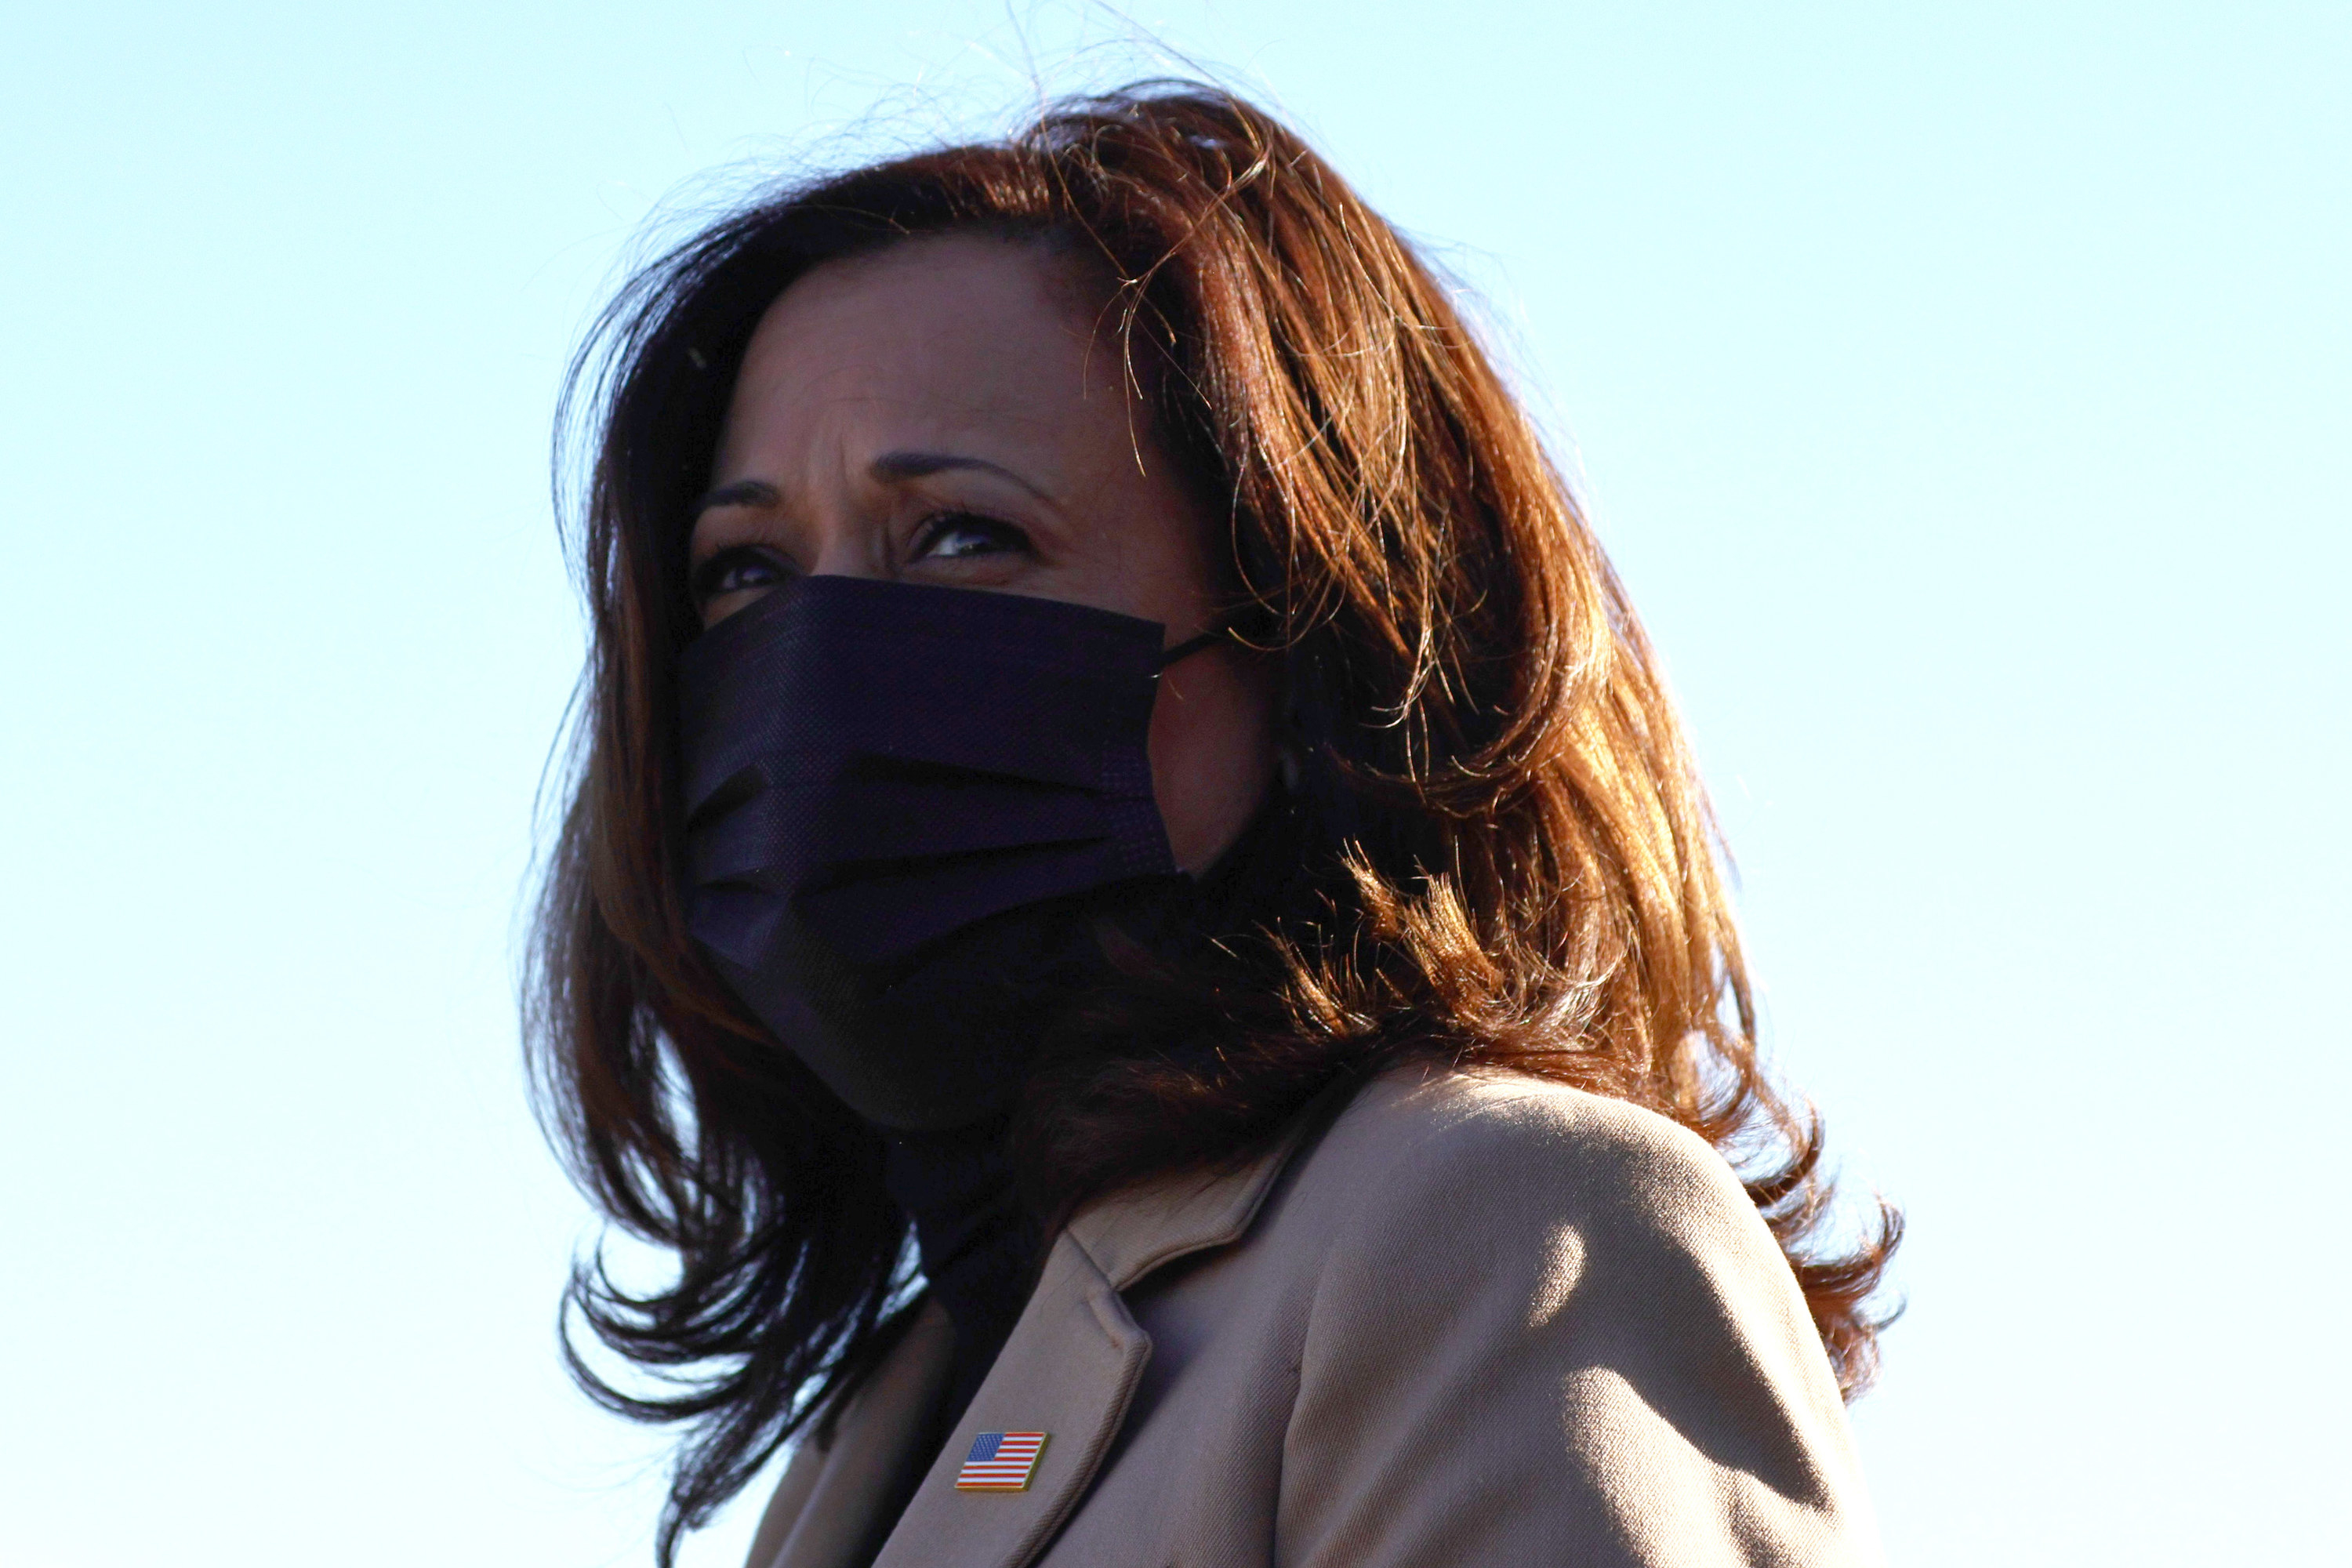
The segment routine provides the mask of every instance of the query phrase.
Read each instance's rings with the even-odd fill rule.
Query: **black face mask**
[[[1006,1107],[1044,1020],[1107,970],[1098,928],[1107,918],[1145,939],[1184,904],[1191,883],[1175,868],[1151,788],[1146,738],[1160,670],[1221,633],[1163,652],[1159,624],[1058,600],[826,575],[781,587],[704,633],[680,658],[681,727],[689,927],[736,994],[854,1110],[885,1128],[955,1127]]]

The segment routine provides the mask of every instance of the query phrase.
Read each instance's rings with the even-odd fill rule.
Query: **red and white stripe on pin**
[[[1043,1432],[984,1432],[977,1436],[956,1478],[956,1489],[971,1491],[1021,1491],[1027,1488],[1049,1434]]]

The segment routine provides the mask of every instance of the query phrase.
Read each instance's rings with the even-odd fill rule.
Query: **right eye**
[[[792,576],[792,569],[770,551],[751,544],[722,549],[695,568],[690,577],[690,589],[698,605],[707,606],[714,601],[730,595],[764,590],[781,584]]]

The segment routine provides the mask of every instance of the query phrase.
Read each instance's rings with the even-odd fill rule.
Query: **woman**
[[[594,630],[578,781],[546,893],[535,1028],[542,1085],[580,1175],[615,1221],[678,1255],[676,1284],[644,1295],[584,1269],[567,1300],[599,1342],[673,1384],[631,1394],[573,1364],[592,1394],[632,1416],[688,1423],[660,1555],[795,1438],[751,1566],[1866,1562],[1875,1552],[1840,1401],[1868,1381],[1893,1215],[1850,1253],[1825,1247],[1818,1129],[1767,1086],[1704,799],[1639,626],[1530,426],[1425,266],[1295,135],[1231,96],[1179,84],[1056,107],[1013,141],[926,153],[790,192],[723,221],[645,271],[607,316],[582,561]]]

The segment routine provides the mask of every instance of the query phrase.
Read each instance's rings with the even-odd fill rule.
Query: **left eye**
[[[975,513],[947,513],[927,521],[917,536],[913,555],[914,559],[961,559],[997,553],[1026,552],[1030,548],[1027,535],[1015,526]]]

